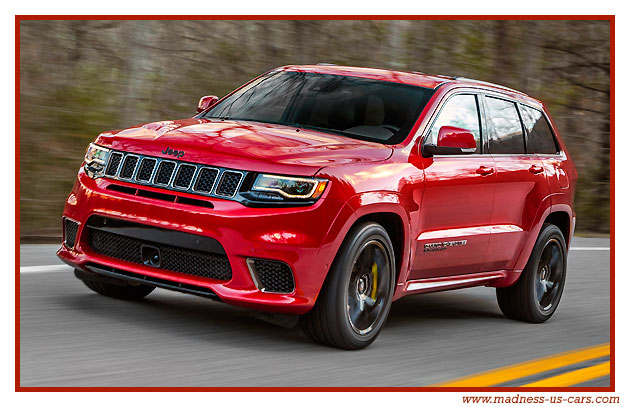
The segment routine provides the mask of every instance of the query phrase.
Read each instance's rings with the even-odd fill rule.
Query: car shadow
[[[488,320],[505,320],[497,304],[493,294],[486,293],[482,295],[464,290],[457,291],[410,295],[393,303],[387,323],[387,328],[408,326],[421,324],[430,329],[432,325],[461,320],[471,321]]]
[[[217,341],[234,346],[263,342],[267,344],[276,343],[278,348],[291,344],[298,345],[310,342],[297,326],[289,329],[260,320],[254,317],[248,309],[229,305],[216,301],[189,295],[160,292],[156,291],[141,301],[127,301],[102,296],[95,293],[88,293],[66,297],[61,300],[67,307],[89,314],[92,319],[99,318],[99,323],[105,323],[102,319],[130,324],[144,330],[157,331],[183,337],[195,341]],[[238,339],[241,335],[249,340],[243,342]],[[251,341],[251,336],[257,336],[257,341]]]
[[[265,344],[265,351],[286,350],[286,345],[301,346],[308,345],[309,348],[318,349],[302,332],[299,325],[289,328],[278,326],[254,317],[248,309],[189,295],[157,290],[143,300],[132,302],[105,297],[94,293],[88,293],[64,297],[60,300],[67,306],[96,318],[128,323],[146,330],[152,330],[201,341],[219,341],[226,344],[251,348],[252,344]],[[494,301],[487,296],[471,295],[463,291],[409,296],[396,301],[392,306],[385,330],[412,329],[430,330],[436,327],[459,320],[474,321],[504,319]],[[257,337],[254,342],[252,336]]]

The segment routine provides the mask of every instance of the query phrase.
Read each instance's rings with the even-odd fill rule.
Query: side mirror
[[[201,97],[198,103],[197,110],[198,114],[199,113],[207,109],[217,103],[219,99],[218,97],[213,95],[208,95],[210,96],[205,96]]]
[[[433,144],[424,144],[422,148],[422,155],[425,157],[430,157],[434,155],[454,155],[471,154],[475,153],[477,146],[473,133],[469,130],[451,126],[443,126],[439,129],[438,136],[437,145]]]

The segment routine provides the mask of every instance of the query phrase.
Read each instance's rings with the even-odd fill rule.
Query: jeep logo
[[[169,147],[168,147],[164,150],[162,150],[162,154],[166,154],[174,156],[176,158],[181,158],[184,156],[185,152],[181,150],[174,150]]]

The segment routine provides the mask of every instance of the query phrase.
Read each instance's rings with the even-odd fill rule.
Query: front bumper
[[[74,248],[68,248],[64,243],[57,253],[63,261],[79,269],[88,270],[89,266],[101,266],[190,286],[202,287],[213,292],[224,302],[272,312],[303,314],[312,308],[343,236],[332,236],[331,230],[341,230],[332,225],[336,222],[344,222],[352,215],[343,201],[326,199],[326,194],[312,206],[293,208],[248,208],[235,201],[207,198],[214,207],[207,208],[157,200],[106,189],[111,185],[130,185],[115,180],[89,178],[81,168],[62,215],[77,222],[79,227]],[[224,249],[232,270],[232,277],[228,282],[165,270],[108,257],[93,251],[87,241],[85,223],[92,214],[216,239]],[[247,258],[267,259],[281,261],[291,266],[295,281],[295,291],[290,294],[267,293],[258,289],[247,266]],[[178,196],[192,197],[187,193],[168,192]],[[135,186],[146,190],[164,192],[155,188]]]

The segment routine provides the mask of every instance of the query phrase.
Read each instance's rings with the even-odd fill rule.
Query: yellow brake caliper
[[[378,268],[376,263],[373,263],[372,268],[372,275],[373,281],[371,293],[370,297],[375,301],[376,300],[377,280],[378,272]]]

